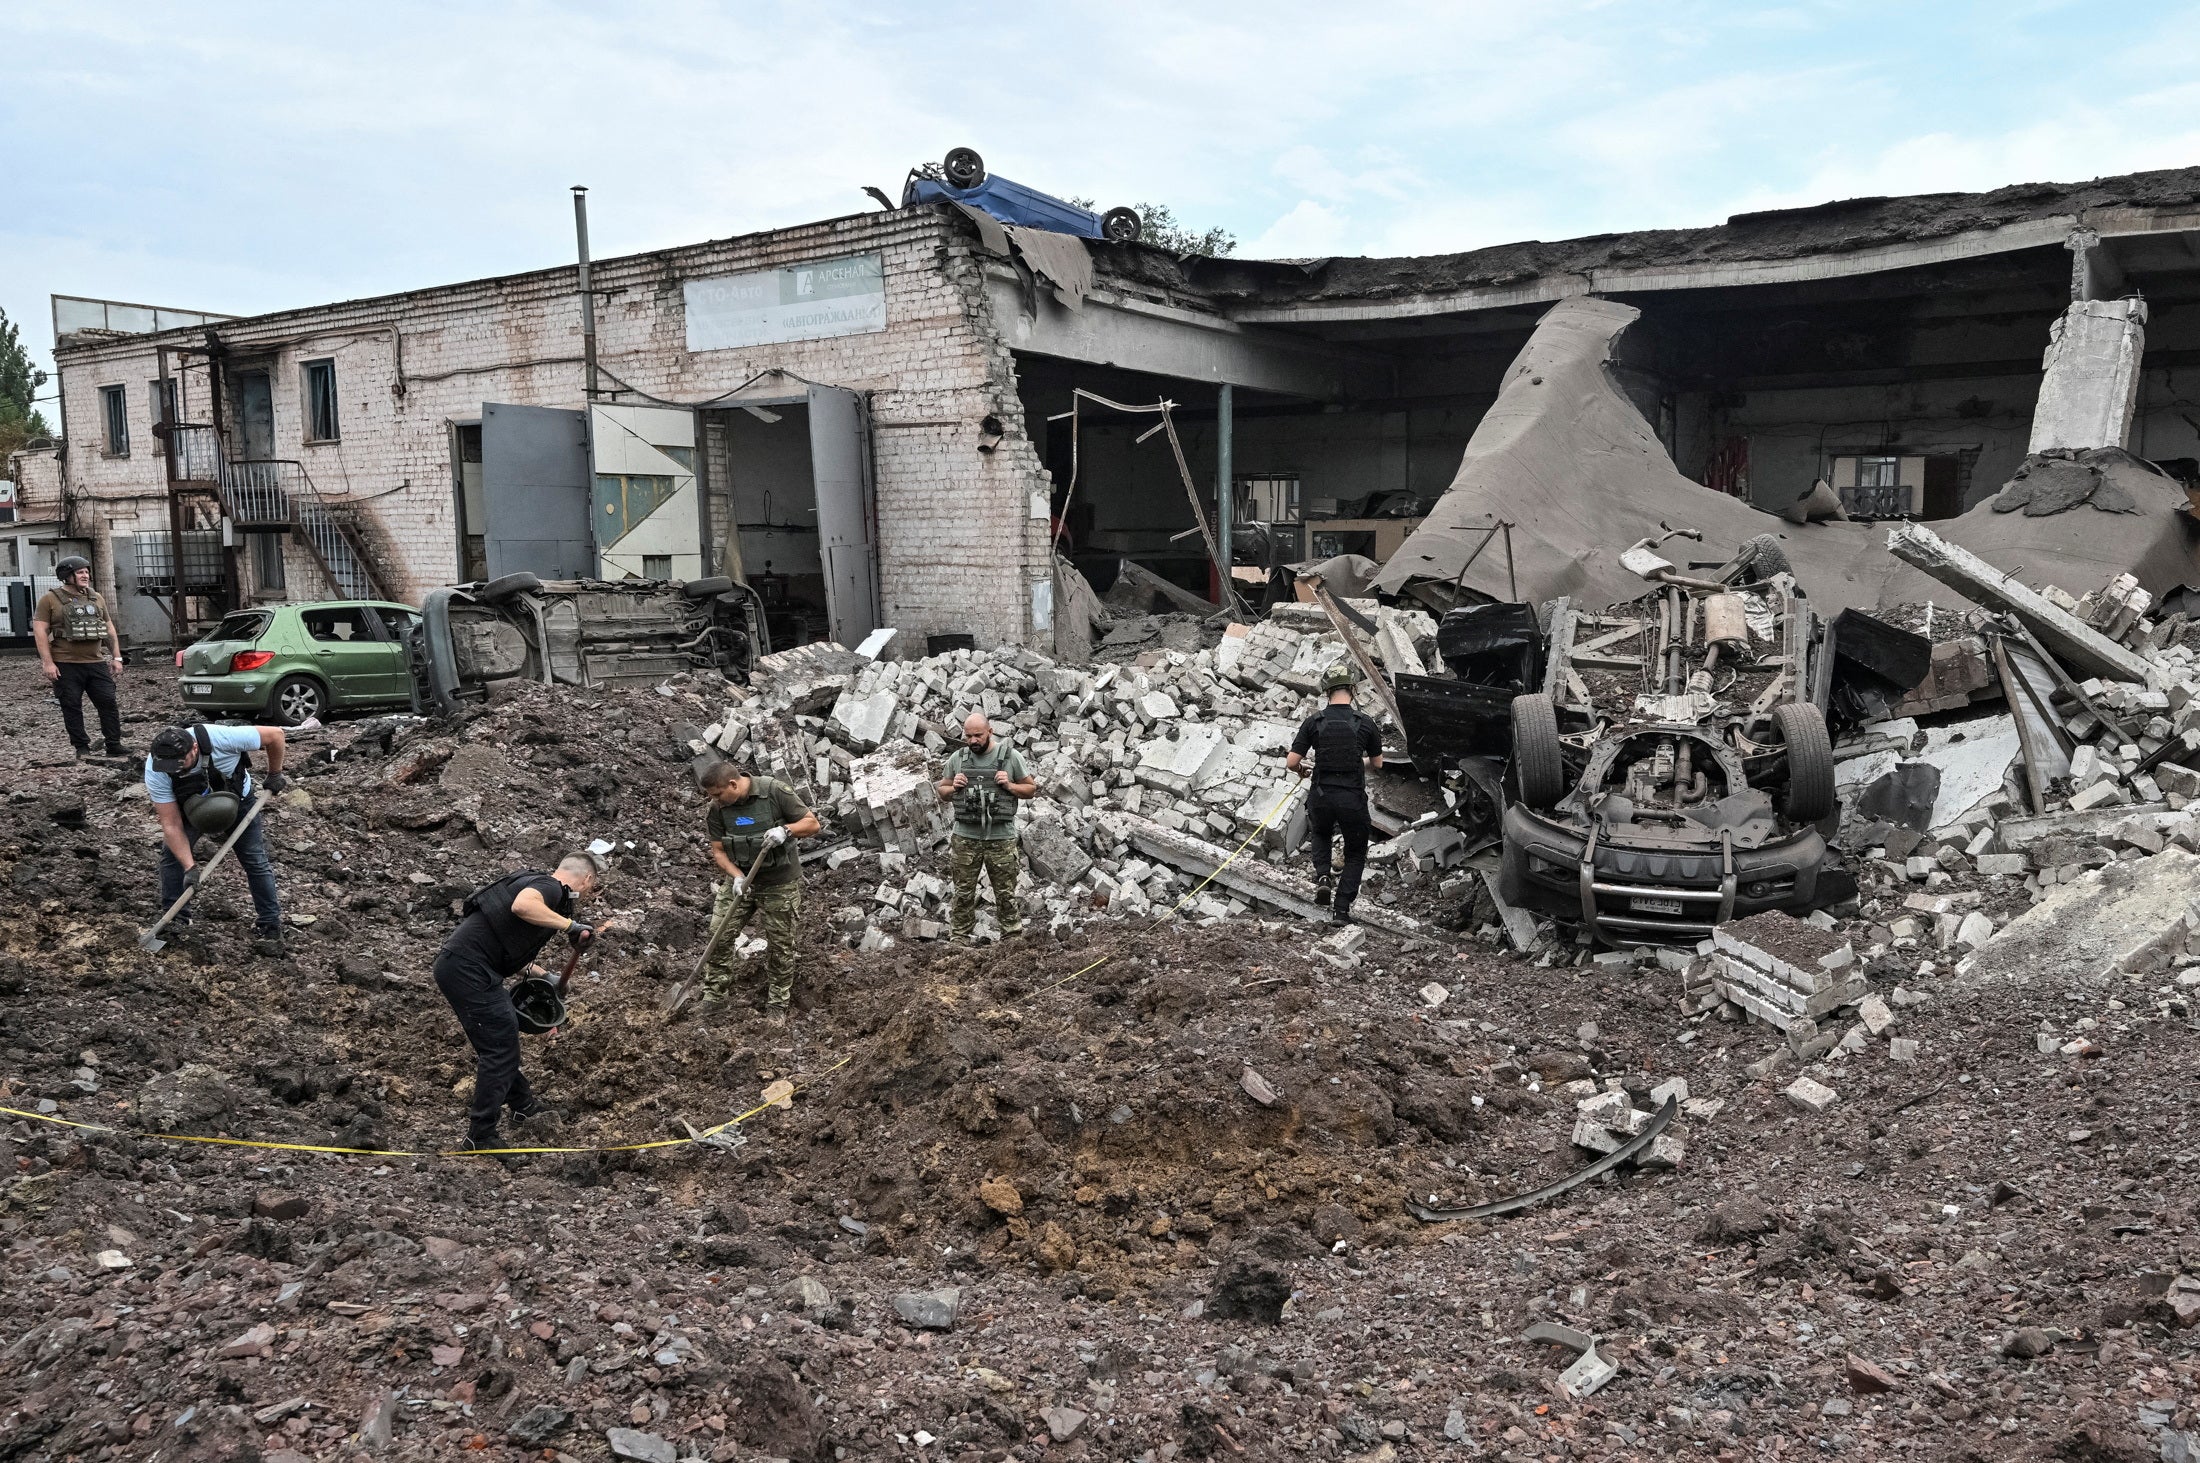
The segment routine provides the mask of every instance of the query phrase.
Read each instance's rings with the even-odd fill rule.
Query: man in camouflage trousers
[[[1020,754],[995,737],[988,717],[974,712],[964,723],[964,746],[949,756],[943,779],[934,785],[941,801],[954,803],[955,819],[950,841],[950,868],[954,891],[949,935],[953,942],[968,943],[974,934],[980,871],[989,878],[1003,938],[1021,933],[1021,914],[1015,896],[1018,868],[1017,803],[1036,795],[1037,785]]]
[[[790,841],[818,834],[822,823],[789,786],[772,778],[750,774],[731,763],[716,763],[705,772],[701,782],[711,805],[707,821],[712,861],[727,878],[718,886],[711,928],[713,944],[702,980],[705,1002],[724,1002],[732,995],[736,977],[734,939],[753,917],[768,944],[765,962],[769,982],[765,1010],[769,1024],[785,1025],[792,999],[801,898],[800,860]]]

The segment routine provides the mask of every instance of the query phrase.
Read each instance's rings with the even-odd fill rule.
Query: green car
[[[340,709],[410,705],[411,689],[405,638],[419,620],[419,611],[404,605],[369,600],[276,605],[231,612],[197,641],[177,653],[181,701],[189,711],[246,716],[291,727]]]

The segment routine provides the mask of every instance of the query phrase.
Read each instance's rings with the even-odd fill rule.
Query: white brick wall
[[[1028,519],[1028,497],[1045,479],[1023,430],[1010,353],[999,339],[968,245],[934,210],[864,215],[596,263],[600,366],[628,389],[699,405],[769,370],[871,393],[884,617],[911,635],[966,630],[983,644],[1030,639],[1029,583],[1046,577],[1046,524]],[[358,504],[409,599],[458,574],[450,426],[479,418],[483,402],[578,408],[582,400],[580,314],[570,267],[227,322],[217,327],[234,369],[269,368],[274,394],[276,455],[300,460],[321,493]],[[82,521],[96,517],[115,532],[151,531],[166,525],[162,461],[147,413],[159,342],[199,344],[200,331],[92,342],[79,338],[56,352],[71,443],[66,467]],[[685,350],[684,281],[874,251],[884,262],[887,329],[865,335],[700,353]],[[342,441],[304,442],[300,363],[325,356],[337,361]],[[124,384],[131,408],[131,456],[111,459],[100,452],[98,387]],[[184,418],[213,420],[203,366],[184,381]],[[991,455],[977,451],[979,419],[1000,415],[1010,435]],[[321,593],[309,562],[293,559],[292,594]],[[755,394],[799,389],[799,382],[765,382]]]

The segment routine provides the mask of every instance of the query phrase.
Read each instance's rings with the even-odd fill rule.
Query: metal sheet
[[[813,385],[807,394],[820,552],[832,638],[842,645],[855,645],[880,624],[870,433],[867,405],[860,393],[842,388]]]
[[[591,479],[585,415],[581,411],[486,403],[482,411],[482,488],[487,574],[492,578],[526,570],[547,579],[594,577],[598,569],[591,519]]]
[[[684,286],[687,349],[694,352],[883,331],[887,326],[882,257],[876,254],[865,254],[772,270],[687,281]]]

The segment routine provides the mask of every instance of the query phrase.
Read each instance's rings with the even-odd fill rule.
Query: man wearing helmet
[[[1365,778],[1367,769],[1382,767],[1381,734],[1376,723],[1353,707],[1354,674],[1340,663],[1326,671],[1320,682],[1329,704],[1301,723],[1285,763],[1290,770],[1312,779],[1307,803],[1317,894],[1327,901],[1331,896],[1331,838],[1341,830],[1344,841],[1343,874],[1334,887],[1333,911],[1340,921],[1348,921],[1360,885],[1371,828]]]
[[[172,905],[186,887],[197,888],[202,871],[193,852],[196,838],[224,839],[250,805],[256,790],[247,758],[254,749],[267,753],[265,791],[280,794],[289,784],[282,769],[287,743],[279,727],[203,725],[165,727],[152,738],[142,780],[162,832],[159,866],[162,908]],[[231,852],[245,873],[255,912],[255,952],[271,958],[282,955],[281,913],[277,885],[264,834],[265,819],[254,819],[237,839]],[[188,907],[174,925],[179,930],[190,920]]]
[[[115,677],[123,665],[117,632],[102,595],[90,587],[91,564],[80,556],[69,556],[54,565],[59,584],[40,598],[32,618],[32,636],[44,671],[61,709],[65,728],[79,760],[91,755],[91,744],[83,719],[82,701],[88,693],[99,716],[107,758],[124,757]]]

